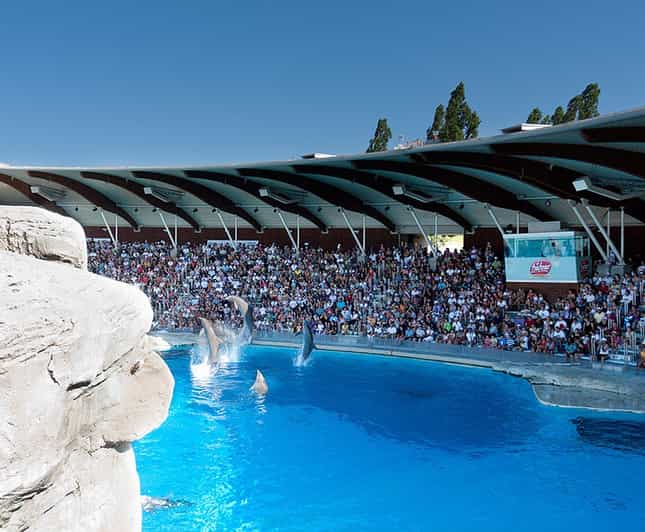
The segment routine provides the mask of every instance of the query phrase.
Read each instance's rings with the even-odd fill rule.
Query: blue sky
[[[594,80],[601,85],[600,111],[606,113],[645,105],[645,2],[544,1],[528,2],[335,1],[181,1],[38,2],[23,0],[0,6],[0,54],[3,74],[0,86],[0,161],[16,164],[100,165],[105,164],[202,164],[292,158],[308,152],[351,153],[365,150],[378,118],[387,117],[395,136],[422,137],[438,103],[447,102],[450,90],[463,79],[469,102],[482,118],[481,135],[495,134],[500,128],[523,120],[535,104],[549,112]]]

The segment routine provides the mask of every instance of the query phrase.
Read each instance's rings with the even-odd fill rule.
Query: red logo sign
[[[530,267],[529,271],[531,275],[538,276],[545,276],[549,274],[551,270],[552,266],[551,262],[545,259],[540,259],[533,262]]]

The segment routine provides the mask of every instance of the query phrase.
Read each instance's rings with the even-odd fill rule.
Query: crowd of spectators
[[[89,240],[88,244],[90,269],[99,274],[137,285],[149,296],[155,313],[155,327],[166,329],[196,329],[199,316],[205,316],[240,328],[241,318],[224,299],[234,293],[254,304],[256,329],[297,332],[305,319],[310,319],[317,334],[354,334],[405,340],[473,345],[504,349],[566,354],[573,357],[591,353],[601,357],[642,336],[645,318],[640,309],[642,289],[645,284],[645,265],[624,276],[594,276],[574,292],[550,302],[538,292],[508,289],[505,285],[503,263],[490,248],[446,251],[432,265],[423,249],[411,247],[381,248],[362,258],[355,251],[327,250],[306,246],[297,254],[291,248],[217,245],[183,243],[175,254],[166,242],[123,243],[116,250],[110,242]]]

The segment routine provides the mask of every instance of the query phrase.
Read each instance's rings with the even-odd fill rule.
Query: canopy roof
[[[317,228],[345,227],[344,213],[353,226],[375,227],[406,233],[418,232],[414,216],[429,229],[436,219],[441,233],[456,233],[495,225],[490,210],[502,226],[515,224],[518,211],[521,222],[558,220],[571,227],[580,225],[569,203],[587,199],[600,218],[608,208],[625,208],[625,225],[642,225],[645,220],[645,108],[546,128],[462,142],[425,145],[418,148],[375,153],[244,164],[177,167],[0,167],[0,204],[34,204],[72,216],[85,226],[101,226],[105,215],[109,222],[136,227],[163,227],[162,212],[170,226],[176,214],[179,227],[221,227],[222,223],[260,229],[283,226],[278,211],[288,225]]]

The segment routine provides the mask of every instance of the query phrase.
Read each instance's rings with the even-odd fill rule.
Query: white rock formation
[[[0,245],[50,258],[56,257],[77,267],[4,251],[0,255],[0,530],[128,531],[141,529],[141,513],[139,485],[134,456],[130,443],[160,425],[166,418],[172,394],[173,379],[165,363],[152,349],[152,343],[146,335],[152,322],[152,313],[147,297],[136,288],[82,271],[86,255],[72,244],[77,238],[77,226],[35,223],[45,236],[29,229],[29,221],[21,219],[16,224],[0,207],[0,226],[10,228],[0,238]],[[58,245],[57,230],[64,245]]]
[[[87,250],[84,231],[80,224],[74,220],[46,210],[34,207],[10,206],[1,206],[0,211],[0,250],[9,251],[32,256],[45,260],[57,261],[71,264],[82,269],[87,269]]]

